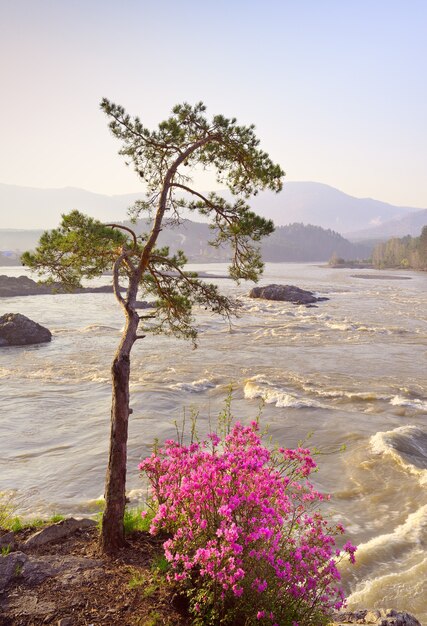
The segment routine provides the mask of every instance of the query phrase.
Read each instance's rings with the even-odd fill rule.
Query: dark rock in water
[[[41,294],[41,295],[53,293],[53,287],[51,286],[38,284],[38,283],[25,276],[13,277],[9,277],[1,274],[0,279],[0,297],[9,297],[29,295],[36,295]]]
[[[0,297],[12,297],[32,295],[48,295],[62,293],[69,293],[59,283],[55,283],[47,285],[38,283],[25,276],[13,277],[9,277],[4,275],[0,275]],[[106,286],[82,288],[75,289],[70,293],[113,293],[113,288],[111,284]],[[125,291],[125,288],[121,288],[121,291]]]
[[[296,304],[308,305],[320,301],[328,300],[328,298],[317,298],[311,291],[304,290],[292,285],[282,285],[272,284],[264,287],[255,287],[249,292],[249,297],[256,298],[262,298],[270,300],[283,301],[287,301]]]
[[[155,308],[154,304],[152,302],[142,301],[137,301],[135,305],[135,308],[138,309],[150,309]]]
[[[0,317],[0,347],[10,346],[35,344],[39,343],[50,342],[52,337],[51,333],[48,329],[33,321],[25,316],[18,313],[8,313]]]
[[[372,609],[370,610],[364,609],[353,611],[344,611],[334,615],[334,620],[331,626],[346,626],[350,624],[369,624],[372,626],[421,626],[420,622],[413,616],[406,612],[402,612],[392,609]]]

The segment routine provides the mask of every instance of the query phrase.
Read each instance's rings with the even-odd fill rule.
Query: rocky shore
[[[50,285],[40,284],[33,280],[25,276],[13,277],[9,277],[5,275],[0,275],[0,297],[13,297],[35,295],[44,295],[62,293],[67,293],[60,284],[54,283]],[[113,293],[112,284],[105,286],[75,289],[72,293]]]
[[[141,531],[130,534],[127,539],[128,544],[114,560],[98,554],[98,525],[92,520],[70,518],[37,530],[31,529],[0,534],[0,626],[37,626],[47,624],[58,626],[79,626],[83,624],[107,624],[111,626],[122,626],[140,624],[165,624],[171,626],[189,626],[190,622],[185,609],[156,567],[164,538],[155,538]],[[363,610],[338,612],[330,626],[346,626],[352,624],[369,624],[373,626],[421,626],[418,620],[410,614],[391,609]]]

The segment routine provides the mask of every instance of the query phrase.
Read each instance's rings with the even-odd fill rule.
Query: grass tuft
[[[148,511],[143,518],[142,514],[145,510],[140,507],[129,509],[125,510],[124,520],[124,524],[125,534],[129,534],[136,531],[143,532],[148,532],[154,514]]]

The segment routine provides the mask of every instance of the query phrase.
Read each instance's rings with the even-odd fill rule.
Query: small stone
[[[57,626],[72,626],[73,622],[71,617],[66,617],[61,619],[60,619],[57,624]]]

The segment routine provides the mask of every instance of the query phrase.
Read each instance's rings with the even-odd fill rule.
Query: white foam
[[[89,377],[88,379],[92,382],[105,383],[110,383],[110,379],[108,377],[102,376],[98,374],[94,374],[94,375]]]
[[[390,404],[394,406],[400,406],[413,408],[422,411],[427,411],[427,402],[419,399],[413,399],[405,397],[406,396],[396,395],[390,400]]]
[[[105,332],[118,332],[118,328],[115,328],[107,325],[97,324],[93,324],[85,327],[79,330],[82,333]],[[124,329],[124,326],[121,330],[121,333]]]
[[[372,436],[369,441],[372,452],[375,454],[387,455],[407,471],[417,476],[421,484],[427,484],[427,433],[422,430],[418,427],[413,425],[407,425],[389,431],[379,432]]]
[[[422,614],[426,609],[425,599],[427,595],[427,557],[412,565],[405,568],[405,563],[399,563],[399,571],[382,575],[365,580],[356,585],[356,589],[347,598],[348,608],[353,609],[369,606],[398,606],[400,610],[405,610],[417,615],[418,619],[422,619]]]
[[[425,608],[425,598],[427,594],[427,560],[425,552],[425,544],[427,540],[427,504],[407,517],[406,521],[391,532],[373,538],[366,542],[359,545],[356,554],[356,565],[350,565],[344,560],[339,566],[346,579],[353,579],[356,583],[355,587],[347,599],[350,608],[355,608],[363,606],[387,606],[394,605],[417,614]]]
[[[393,571],[395,563],[393,561],[397,559],[407,558],[411,551],[421,552],[427,538],[427,505],[424,505],[416,511],[408,516],[405,522],[397,527],[391,532],[376,536],[366,542],[359,544],[357,550],[356,569],[376,569],[378,562],[382,563],[384,572],[388,567]],[[347,565],[344,563],[343,568],[347,570]]]
[[[313,393],[322,397],[331,398],[345,398],[351,400],[371,401],[378,400],[385,400],[389,399],[389,396],[382,396],[370,391],[364,392],[358,392],[342,390],[332,390],[312,389]]]
[[[356,329],[356,327],[352,324],[345,321],[341,322],[328,322],[324,325],[332,330],[351,331]]]
[[[270,383],[262,379],[262,377],[257,376],[246,382],[244,389],[244,397],[247,399],[261,398],[266,404],[274,404],[279,408],[302,408],[306,407],[319,408],[328,408],[316,401],[308,398],[299,398],[285,390]],[[262,383],[257,385],[257,382]]]
[[[187,383],[182,382],[170,385],[170,389],[181,391],[185,391],[195,393],[199,393],[205,391],[210,388],[217,386],[210,380],[206,378],[201,379]]]

